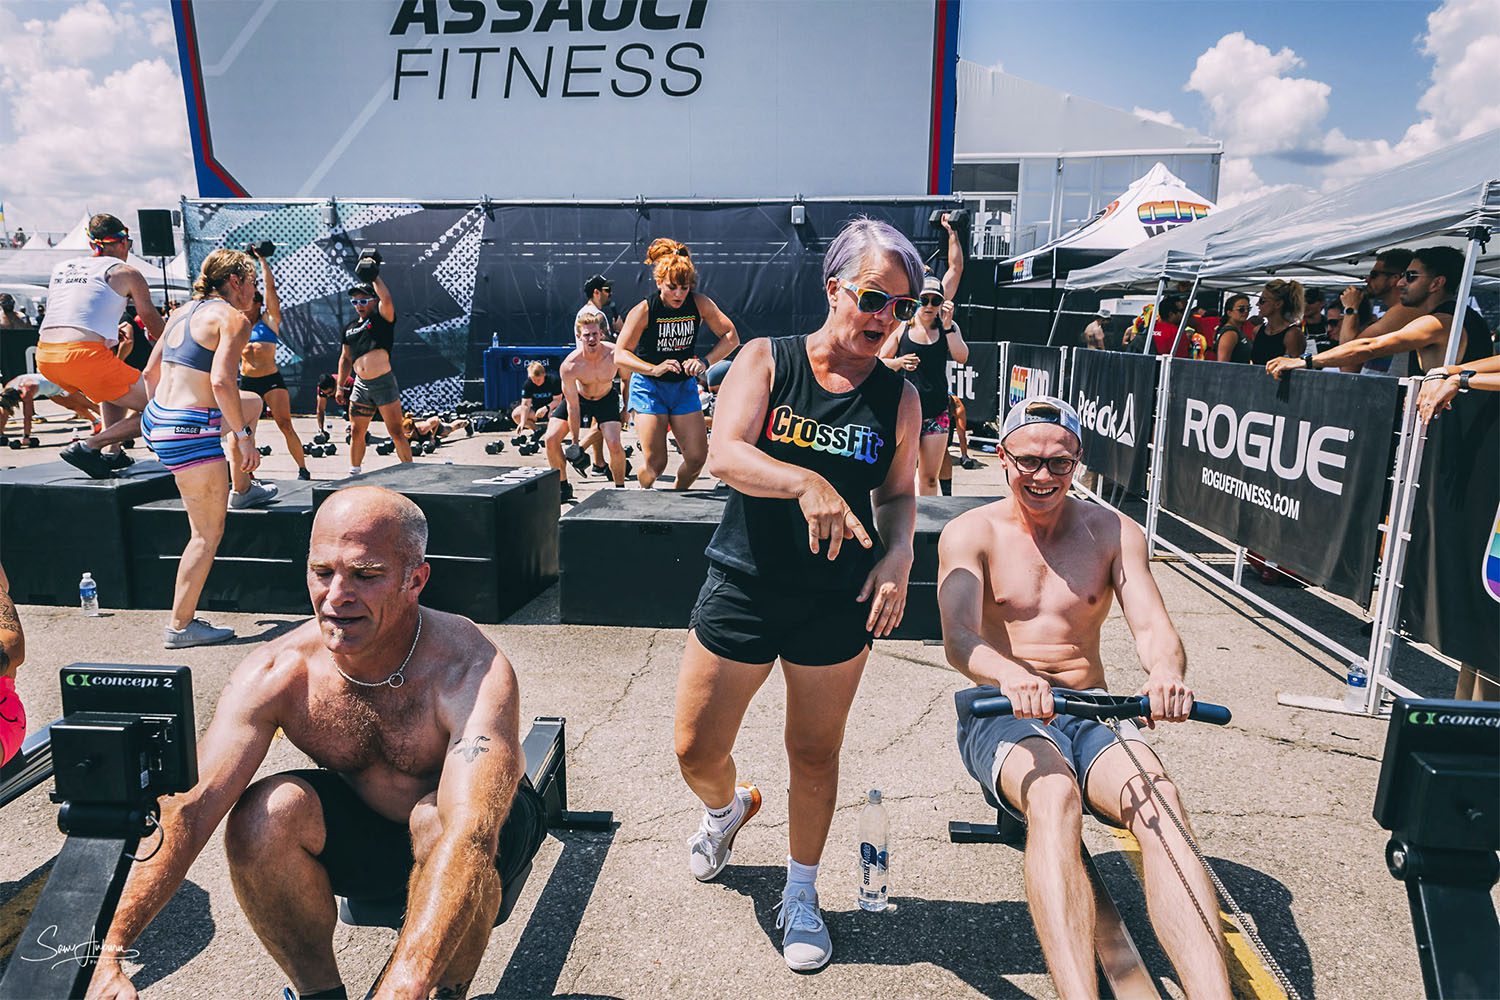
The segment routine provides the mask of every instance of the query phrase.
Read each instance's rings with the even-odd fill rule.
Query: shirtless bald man
[[[200,781],[190,792],[163,800],[161,850],[131,871],[89,992],[91,999],[136,996],[117,959],[169,900],[226,812],[225,846],[236,895],[258,937],[302,998],[346,996],[332,947],[337,895],[373,899],[407,893],[406,920],[375,995],[379,997],[463,997],[486,948],[505,884],[526,866],[546,835],[544,806],[523,778],[517,681],[505,656],[466,618],[419,607],[419,598],[431,571],[425,559],[428,523],[408,499],[376,487],[339,490],[318,509],[307,568],[314,620],[252,653],[232,674],[199,747]],[[278,729],[319,768],[292,770],[251,782]]]
[[[1014,406],[1001,431],[1001,454],[1012,496],[956,517],[940,535],[939,599],[947,661],[977,684],[998,686],[1014,705],[1014,717],[977,718],[960,711],[957,740],[966,768],[1006,809],[1026,819],[1025,888],[1037,934],[1057,991],[1064,998],[1099,996],[1093,965],[1094,913],[1092,893],[1080,855],[1082,808],[1132,832],[1142,845],[1148,909],[1160,942],[1178,972],[1184,993],[1195,999],[1230,996],[1214,892],[1203,869],[1108,728],[1096,721],[1053,716],[1052,688],[1103,691],[1106,682],[1099,637],[1113,597],[1117,596],[1148,677],[1139,692],[1150,696],[1154,722],[1186,720],[1194,698],[1184,681],[1185,652],[1150,572],[1144,535],[1134,522],[1110,510],[1066,495],[1081,450],[1078,414],[1061,399],[1038,396]],[[1134,725],[1122,721],[1120,730],[1174,812],[1183,815],[1177,791]],[[1184,887],[1184,878],[1213,925],[1210,934]]]
[[[607,449],[611,478],[617,488],[623,488],[626,472],[626,459],[621,442],[621,400],[613,384],[618,371],[612,345],[604,340],[604,315],[595,311],[580,311],[575,322],[575,334],[580,346],[568,355],[559,368],[563,399],[544,438],[550,464],[561,475],[564,501],[572,497],[571,487],[567,482],[567,464],[564,460],[562,440],[568,434],[579,447],[587,446],[582,437],[582,419],[591,417],[594,428],[602,435]]]

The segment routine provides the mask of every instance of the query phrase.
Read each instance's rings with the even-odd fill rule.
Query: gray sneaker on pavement
[[[806,889],[799,889],[795,895],[790,894],[789,888],[784,891],[776,926],[783,929],[783,948],[784,958],[789,968],[798,972],[811,972],[820,969],[830,961],[832,950],[831,938],[818,906],[815,892],[810,898]]]
[[[736,835],[758,811],[761,805],[761,796],[754,784],[742,783],[736,786],[735,795],[741,800],[742,812],[738,820],[722,833],[717,833],[712,827],[706,814],[702,818],[699,828],[688,840],[690,871],[698,881],[708,881],[717,876],[730,860]]]
[[[229,509],[244,509],[264,505],[277,497],[279,490],[275,484],[268,484],[253,480],[251,486],[245,491],[241,493],[231,491],[229,498]]]
[[[236,633],[232,628],[215,627],[202,618],[195,618],[183,629],[179,630],[168,627],[164,629],[164,649],[180,649],[219,643],[234,637]]]

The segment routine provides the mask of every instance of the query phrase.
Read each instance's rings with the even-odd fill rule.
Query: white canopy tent
[[[49,247],[33,238],[25,247],[0,260],[0,283],[24,284],[47,286],[54,268],[61,262],[90,252],[87,235],[88,217],[84,217],[55,247]],[[181,254],[167,262],[165,283],[170,293],[185,296],[191,291],[191,283],[186,272],[185,255]],[[140,271],[156,294],[160,295],[163,284],[163,270],[159,261],[149,260],[130,253],[125,262]]]
[[[1023,280],[1032,276],[1030,262],[1048,257],[1058,250],[1117,252],[1132,247],[1175,228],[1205,217],[1215,210],[1214,203],[1193,191],[1161,163],[1157,162],[1147,173],[1135,181],[1100,213],[1085,225],[1025,254],[1017,255],[1000,262],[1002,266],[1011,265],[1016,278]]]

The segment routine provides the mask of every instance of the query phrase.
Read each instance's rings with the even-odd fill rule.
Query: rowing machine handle
[[[1216,704],[1195,701],[1189,713],[1189,720],[1216,725],[1227,725],[1233,718],[1229,708]],[[999,695],[974,699],[971,706],[972,714],[977,717],[1005,715],[1011,714],[1012,708],[1010,699]],[[1068,714],[1069,699],[1064,695],[1053,693],[1054,707],[1058,714]],[[1149,700],[1144,696],[1137,696],[1138,710],[1142,718],[1150,715]]]

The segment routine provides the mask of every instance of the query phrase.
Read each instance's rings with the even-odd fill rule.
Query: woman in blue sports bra
[[[164,635],[164,648],[173,649],[221,642],[235,635],[232,629],[214,627],[194,614],[224,529],[227,508],[253,507],[275,498],[276,487],[253,482],[250,475],[260,464],[253,431],[261,409],[260,397],[237,388],[236,373],[251,327],[243,313],[256,292],[255,262],[241,251],[222,249],[209,253],[194,284],[193,301],[184,308],[174,311],[143,373],[153,393],[141,418],[146,443],[174,476],[189,519],[191,535],[179,561],[170,621]],[[223,462],[230,452],[234,457],[226,478]],[[222,435],[232,435],[232,446],[226,450]]]
[[[249,340],[241,357],[239,386],[243,390],[256,394],[264,403],[284,438],[290,453],[298,467],[298,480],[310,480],[303,446],[292,424],[289,393],[276,361],[281,315],[273,271],[267,259],[256,254],[264,286],[264,297],[258,291],[246,313],[251,326]]]

